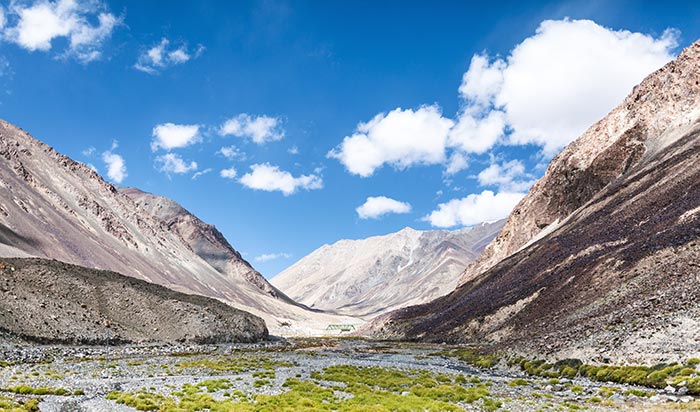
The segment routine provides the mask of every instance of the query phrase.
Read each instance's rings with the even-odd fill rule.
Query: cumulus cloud
[[[225,146],[220,148],[215,154],[220,155],[230,160],[237,160],[244,161],[247,157],[245,153],[241,151],[238,147],[232,145],[230,146]]]
[[[456,124],[450,131],[448,141],[448,145],[466,153],[482,154],[494,146],[502,136],[505,125],[505,117],[503,113],[499,111],[493,111],[486,114],[482,114],[475,110],[467,110],[460,114]]]
[[[657,38],[645,34],[607,28],[588,20],[565,20],[543,20],[534,35],[526,39],[515,47],[506,59],[492,59],[486,55],[475,55],[459,89],[461,96],[468,102],[464,113],[482,112],[482,120],[498,115],[512,131],[508,137],[508,143],[517,145],[532,144],[541,146],[551,155],[577,137],[616,105],[647,75],[673,58],[673,51],[677,46],[677,31],[668,30]],[[497,124],[493,122],[483,144],[493,140]],[[467,125],[474,123],[466,117]]]
[[[340,145],[328,153],[328,157],[338,159],[349,172],[364,177],[371,176],[375,170],[386,164],[402,169],[418,164],[439,164],[445,161],[445,146],[448,134],[453,125],[453,121],[442,116],[438,106],[422,106],[417,110],[398,108],[386,114],[379,114],[367,123],[360,123],[352,136],[347,136]]]
[[[450,157],[446,165],[444,173],[448,176],[453,175],[459,172],[468,168],[469,166],[468,160],[462,153],[454,152]]]
[[[167,173],[182,174],[197,170],[198,166],[195,161],[188,162],[178,155],[174,153],[168,153],[156,157],[155,161],[159,171]]]
[[[257,144],[262,144],[272,141],[278,141],[284,138],[285,133],[281,126],[282,122],[280,118],[263,115],[259,116],[251,116],[245,113],[242,113],[226,121],[219,129],[219,134],[223,136],[232,136],[250,139]]]
[[[164,37],[158,44],[142,52],[139,56],[137,61],[134,65],[134,68],[143,72],[150,74],[157,74],[163,70],[173,66],[185,63],[193,58],[197,58],[204,52],[204,48],[201,44],[195,51],[190,51],[184,42],[177,46],[170,47],[170,41]]]
[[[67,38],[68,44],[65,54],[70,55],[84,62],[90,62],[101,57],[100,49],[105,40],[110,37],[114,29],[120,22],[119,18],[107,11],[107,7],[102,1],[59,0],[55,1],[37,1],[32,4],[24,2],[11,2],[7,17],[3,12],[2,22],[13,21],[14,25],[5,27],[3,37],[29,51],[42,51],[46,52],[52,49],[53,40],[60,38]],[[92,24],[89,20],[95,19],[98,23]]]
[[[518,202],[524,197],[525,193],[500,192],[496,194],[488,189],[479,194],[471,194],[464,198],[460,199],[453,199],[446,203],[439,204],[438,208],[422,219],[429,222],[434,227],[446,228],[461,225],[467,226],[477,224],[483,222],[495,221],[507,217]]]
[[[152,135],[151,149],[155,152],[159,148],[167,150],[184,147],[201,141],[200,129],[200,125],[182,125],[170,123],[163,123],[165,124],[160,124],[153,128]]]
[[[224,178],[233,179],[237,176],[237,172],[235,168],[231,167],[226,169],[222,169],[220,172],[220,176]]]
[[[385,164],[401,169],[420,164],[444,164],[446,176],[467,168],[467,156],[483,154],[500,144],[541,146],[545,155],[552,155],[578,136],[615,106],[647,75],[673,58],[673,52],[677,45],[677,30],[667,30],[660,37],[603,27],[591,20],[544,20],[534,34],[515,46],[505,58],[493,58],[485,53],[474,55],[458,89],[463,105],[453,120],[442,116],[437,106],[426,106],[415,111],[398,108],[386,115],[380,114],[367,123],[360,123],[356,131],[328,154],[342,163],[350,173],[366,177]]]
[[[102,153],[102,159],[107,167],[107,175],[110,180],[118,184],[122,182],[128,175],[124,158],[120,155],[113,152],[118,146],[116,140],[112,145],[111,149]]]
[[[528,189],[534,182],[526,172],[524,164],[518,160],[501,163],[493,163],[487,168],[481,171],[477,176],[479,184],[483,186],[497,186],[500,191],[513,192],[522,192]]]
[[[383,196],[379,196],[377,197],[368,197],[364,204],[363,204],[355,209],[360,219],[376,219],[386,214],[394,213],[399,214],[409,213],[411,210],[411,206],[409,203],[398,201],[394,199]]]
[[[288,259],[292,257],[292,255],[288,253],[270,253],[268,254],[263,254],[255,257],[253,261],[260,262],[266,262],[279,259]]]
[[[290,173],[268,163],[256,164],[251,166],[251,172],[245,174],[240,178],[240,182],[246,187],[257,190],[270,191],[280,191],[286,196],[293,194],[299,189],[311,190],[316,189],[321,189],[323,186],[322,178],[317,174],[303,175],[295,177]]]

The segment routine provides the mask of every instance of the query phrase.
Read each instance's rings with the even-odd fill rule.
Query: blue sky
[[[0,2],[0,106],[2,117],[75,159],[94,166],[107,180],[173,198],[205,221],[216,225],[239,251],[268,278],[324,243],[393,232],[407,226],[419,229],[456,228],[506,216],[558,150],[613,107],[644,77],[700,37],[700,7],[697,2],[590,1],[576,2],[399,2],[170,2],[61,0]]]

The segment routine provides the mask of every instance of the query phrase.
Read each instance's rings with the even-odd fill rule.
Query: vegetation
[[[522,370],[531,375],[552,378],[560,378],[564,377],[571,378],[577,376],[585,377],[595,381],[608,382],[657,388],[662,388],[668,385],[687,386],[689,395],[700,395],[700,375],[695,368],[700,363],[700,359],[694,358],[689,359],[684,365],[674,363],[670,364],[663,363],[652,366],[627,366],[593,365],[584,364],[579,359],[567,359],[551,364],[541,360],[532,361],[519,358],[509,364],[518,364]]]
[[[5,392],[9,392],[17,394],[28,395],[56,395],[63,396],[70,395],[69,391],[63,388],[39,387],[33,387],[25,385],[16,386],[0,389],[0,391]]]
[[[274,361],[264,357],[246,356],[242,357],[224,356],[218,357],[210,357],[194,359],[178,363],[174,366],[179,367],[180,371],[187,369],[207,369],[213,372],[228,373],[236,373],[263,368],[269,370],[273,370],[277,367],[289,367],[294,366],[292,363],[280,361]]]
[[[38,405],[39,401],[38,399],[31,399],[23,401],[16,401],[2,397],[0,397],[0,411],[7,412],[34,412],[39,411]]]
[[[184,385],[181,391],[173,392],[171,396],[145,391],[132,393],[112,392],[106,398],[142,411],[243,411],[333,411],[346,412],[371,410],[376,411],[460,411],[459,402],[473,403],[478,401],[482,410],[497,410],[502,402],[492,399],[487,386],[483,384],[473,385],[465,383],[467,378],[442,374],[435,374],[425,371],[406,371],[375,367],[359,367],[339,364],[311,374],[314,381],[307,381],[296,378],[289,378],[283,386],[287,391],[277,395],[257,395],[248,397],[240,391],[226,392],[219,396],[213,395],[230,388],[230,382],[225,380],[205,381],[195,385]],[[324,386],[323,381],[337,384],[331,387]]]
[[[476,348],[472,349],[464,348],[458,349],[446,350],[430,354],[430,356],[437,356],[454,357],[472,366],[483,368],[492,368],[497,364],[500,359],[498,356],[492,354],[482,353]]]

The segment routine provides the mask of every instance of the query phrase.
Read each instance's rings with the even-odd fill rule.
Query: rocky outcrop
[[[656,143],[647,141],[661,136],[668,129],[690,123],[696,116],[700,91],[698,83],[698,68],[700,64],[700,43],[696,42],[681,53],[676,60],[669,63],[642,81],[622,103],[567,147],[552,160],[544,176],[531,189],[527,195],[514,209],[501,232],[478,259],[468,267],[461,279],[462,283],[468,281],[517,251],[542,232],[547,233],[573,212],[589,201],[607,185],[622,175],[639,162],[646,151],[654,148]]]
[[[664,361],[697,355],[700,338],[700,276],[700,85],[700,44],[696,42],[671,63],[646,78],[622,104],[554,159],[543,179],[535,185],[521,204],[514,210],[498,238],[487,248],[487,252],[469,271],[455,292],[427,304],[396,311],[375,321],[367,330],[383,338],[492,343],[501,349],[530,354],[583,358],[595,360],[612,359],[640,362]]]
[[[486,223],[455,231],[420,231],[409,228],[391,234],[356,240],[342,240],[330,245],[325,245],[300,260],[273,278],[271,282],[296,300],[311,307],[343,314],[369,318],[402,307],[426,302],[448,293],[454,289],[465,265],[474,259],[493,238],[503,225],[504,221]]]
[[[262,319],[211,298],[175,292],[164,287],[111,272],[91,269],[50,260],[32,258],[28,259],[5,258],[0,261],[0,331],[30,341],[42,343],[99,344],[109,339],[112,343],[199,343],[254,342],[268,338],[268,332]]]

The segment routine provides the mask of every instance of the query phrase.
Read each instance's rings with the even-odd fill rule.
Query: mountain
[[[8,122],[0,122],[0,257],[37,257],[57,260],[89,268],[112,271],[165,286],[176,291],[212,297],[264,318],[270,331],[277,334],[320,334],[329,323],[357,323],[354,319],[342,318],[312,311],[294,303],[267,283],[228,243],[216,229],[197,219],[174,202],[131,189],[118,189],[104,180],[90,168],[63,155]]]
[[[268,332],[262,319],[239,310],[214,299],[172,291],[164,287],[111,272],[99,271],[52,260],[36,259],[3,258],[0,262],[0,330],[30,341],[46,343],[96,344],[105,342],[108,330],[110,341],[116,343],[138,342],[189,343],[252,342],[267,338]]]
[[[179,237],[191,250],[219,272],[225,275],[234,282],[242,279],[256,287],[262,292],[276,298],[284,299],[289,303],[296,304],[275,288],[258,272],[231,246],[222,233],[217,230],[215,226],[205,223],[178,204],[170,199],[145,192],[135,188],[118,188],[119,192],[127,195],[142,209],[146,211],[152,216],[165,222],[169,230]]]
[[[663,360],[697,355],[700,332],[700,221],[700,42],[694,43],[675,60],[647,77],[622,103],[553,159],[546,173],[514,210],[498,237],[487,247],[482,257],[469,267],[454,292],[427,304],[400,310],[376,320],[366,331],[385,338],[489,342],[519,352],[552,354],[558,357],[603,358],[633,360]]]
[[[422,231],[406,228],[396,233],[357,240],[342,240],[330,245],[325,245],[300,260],[273,278],[270,282],[297,301],[314,308],[360,317],[371,317],[397,308],[426,302],[448,293],[454,289],[461,273],[466,264],[476,258],[488,242],[492,240],[503,225],[504,221],[500,221],[451,232],[442,230]]]

